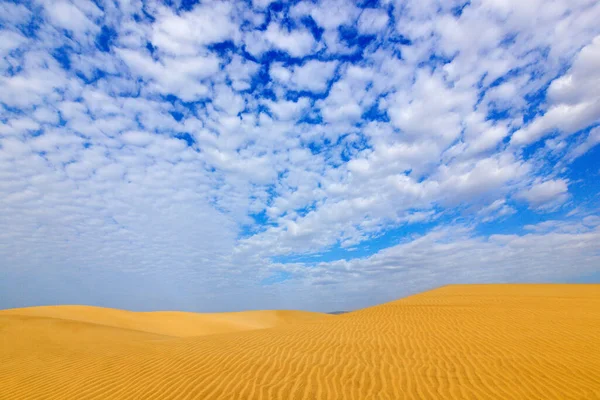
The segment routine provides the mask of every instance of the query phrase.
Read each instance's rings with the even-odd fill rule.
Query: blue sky
[[[449,283],[514,282],[597,282],[600,269],[600,3],[596,1],[354,1],[284,2],[261,0],[240,2],[41,0],[0,4],[0,308],[50,304],[88,304],[139,310],[173,309],[199,311],[286,308],[328,311],[360,308]]]

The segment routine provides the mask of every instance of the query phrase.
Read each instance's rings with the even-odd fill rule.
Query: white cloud
[[[273,22],[269,24],[264,35],[265,39],[275,48],[286,52],[295,57],[301,57],[308,54],[313,49],[314,43],[314,39],[311,33],[306,30],[297,30],[287,31],[283,29],[276,23]]]
[[[296,19],[300,19],[309,16],[315,21],[317,25],[324,29],[322,36],[323,44],[329,54],[349,54],[357,51],[357,46],[348,45],[342,41],[338,28],[345,26],[349,27],[355,26],[360,13],[360,9],[356,7],[355,3],[351,1],[341,0],[322,0],[316,3],[308,2],[300,2],[293,7],[290,11],[290,15]]]
[[[366,34],[375,34],[379,32],[387,26],[389,19],[387,12],[383,10],[367,8],[362,11],[360,17],[358,21],[358,28],[361,33]]]
[[[3,58],[11,51],[17,48],[26,42],[28,40],[24,36],[16,32],[8,31],[0,31],[0,54]]]
[[[534,183],[532,187],[518,194],[518,197],[522,198],[528,201],[532,207],[545,208],[553,208],[563,203],[568,197],[568,182],[563,179],[557,179],[553,180],[549,180]]]
[[[348,25],[354,23],[360,12],[360,11],[351,1],[341,0],[321,0],[315,5],[308,2],[300,2],[291,12],[292,16],[310,15],[316,22],[320,26],[328,30],[335,29],[342,25]]]
[[[263,9],[267,8],[270,4],[274,2],[276,0],[253,0],[252,3],[254,7],[259,9]]]
[[[596,36],[592,43],[583,48],[577,56],[570,70],[564,75],[553,81],[548,89],[548,96],[550,107],[547,112],[513,135],[511,142],[517,145],[525,145],[536,141],[543,137],[556,131],[569,135],[592,124],[600,122],[600,98],[598,94],[600,90],[600,36]]]
[[[66,89],[66,81],[64,72],[58,66],[56,61],[47,54],[35,54],[32,65],[20,74],[0,76],[0,85],[2,89],[0,92],[0,101],[10,106],[27,108],[39,104],[43,103],[45,99],[54,100],[58,97],[57,91]],[[37,63],[44,63],[44,68]]]
[[[244,59],[236,54],[225,68],[232,83],[232,87],[236,90],[245,90],[250,89],[252,77],[256,74],[259,69],[259,65],[253,61]]]
[[[74,4],[66,0],[62,0],[58,1],[45,3],[45,11],[48,15],[55,26],[69,30],[81,35],[89,31],[99,31],[99,28],[88,16],[98,15],[101,11],[94,5],[90,3],[87,4],[83,3],[85,8],[82,10]]]
[[[154,141],[154,135],[146,132],[140,131],[130,131],[125,133],[121,136],[121,140],[128,144],[139,146],[146,146]]]
[[[458,88],[451,89],[439,74],[429,74],[420,70],[410,91],[400,91],[393,96],[389,104],[388,109],[392,123],[407,135],[412,137],[437,136],[446,144],[450,143],[460,135],[462,119],[471,111],[476,100],[475,93],[471,88],[462,90]]]
[[[338,63],[334,61],[327,62],[323,62],[316,60],[310,60],[299,66],[294,66],[288,69],[279,64],[272,64],[270,70],[271,76],[281,83],[288,86],[292,89],[297,90],[305,90],[317,93],[325,91],[334,74]]]
[[[279,120],[291,120],[296,119],[306,110],[310,103],[308,98],[303,97],[295,101],[266,101],[265,103],[274,114]]]
[[[201,56],[180,57],[176,58],[166,57],[161,61],[156,61],[146,54],[128,49],[118,49],[117,52],[133,73],[147,79],[149,90],[165,94],[173,94],[186,101],[192,101],[208,96],[209,88],[202,81],[219,71],[220,60],[213,55]]]
[[[291,80],[298,88],[316,92],[321,92],[325,90],[335,71],[338,62],[322,62],[315,60],[311,60],[296,68],[294,70]]]
[[[228,114],[234,116],[244,110],[245,104],[243,97],[237,94],[226,85],[223,85],[216,88],[215,93],[213,100],[213,104],[218,108],[225,111]]]
[[[24,23],[29,19],[31,15],[31,11],[26,7],[22,4],[17,4],[9,2],[3,2],[0,6],[0,20],[6,21],[16,25]]]
[[[568,159],[573,160],[579,157],[584,154],[592,148],[600,143],[600,127],[596,127],[590,131],[588,135],[584,141],[570,151],[568,155]]]
[[[238,39],[238,28],[231,17],[232,7],[229,3],[215,1],[196,7],[191,11],[177,15],[171,10],[165,7],[160,8],[157,20],[152,27],[152,43],[161,51],[180,56],[197,54],[204,46],[214,43]]]
[[[333,123],[352,123],[359,119],[364,111],[374,104],[376,100],[376,93],[371,88],[373,75],[370,69],[349,65],[342,74],[340,79],[333,84],[330,90],[328,97],[318,103],[324,119],[328,122]]]
[[[482,208],[478,213],[478,215],[482,216],[482,222],[488,222],[494,220],[514,214],[517,212],[514,208],[506,204],[506,199],[498,199],[489,205]]]
[[[36,108],[35,113],[34,111],[33,116],[38,122],[45,123],[51,123],[56,124],[59,120],[59,116],[57,111],[52,109],[47,108],[43,108],[39,107],[41,108]]]
[[[446,284],[457,283],[531,282],[554,282],[567,279],[575,274],[585,275],[595,272],[593,264],[600,261],[598,256],[600,232],[596,227],[577,232],[551,231],[539,234],[513,235],[493,235],[488,238],[476,236],[467,229],[451,226],[432,231],[420,237],[381,251],[371,257],[322,263],[304,273],[301,268],[292,269],[309,282],[327,278],[332,282],[328,291],[333,295],[343,287],[347,297],[342,303],[353,309],[359,304],[375,304]],[[372,287],[377,287],[377,295],[373,298]],[[405,282],[405,287],[398,288],[398,281]]]

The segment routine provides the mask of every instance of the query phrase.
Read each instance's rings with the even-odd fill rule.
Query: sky
[[[37,0],[0,1],[0,308],[55,304],[82,304],[138,310],[181,310],[205,312],[257,309],[354,310],[451,283],[554,282],[600,282],[600,2],[595,0],[367,1],[236,1]]]

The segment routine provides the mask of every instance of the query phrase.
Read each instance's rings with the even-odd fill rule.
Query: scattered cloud
[[[598,95],[600,88],[600,36],[597,36],[592,42],[581,50],[576,57],[572,66],[567,73],[551,82],[547,92],[549,103],[549,107],[547,111],[528,125],[515,133],[512,138],[512,142],[516,144],[528,144],[554,132],[558,132],[564,135],[570,135],[593,124],[600,124],[600,99]]]
[[[272,64],[270,68],[270,74],[275,80],[293,90],[303,90],[318,93],[323,92],[327,89],[328,85],[334,74],[337,65],[336,61],[323,62],[316,60],[310,60],[299,66],[294,66],[289,69],[280,64]]]
[[[152,26],[151,41],[158,51],[178,56],[193,56],[203,52],[205,46],[210,44],[223,42],[227,40],[238,40],[238,25],[232,12],[232,4],[225,2],[210,2],[206,4],[195,6],[191,11],[178,13],[167,7],[160,7],[157,11],[156,19]]]
[[[377,9],[367,8],[362,11],[360,17],[358,21],[358,28],[361,33],[366,34],[377,34],[387,26],[389,21],[389,17],[386,10],[381,10]]]
[[[291,4],[263,0],[250,2],[208,1],[201,4],[62,0],[0,4],[0,279],[1,307],[51,303],[83,303],[142,309],[166,308],[211,311],[252,308],[352,309],[451,282],[561,281],[588,275],[598,264],[598,154],[600,114],[600,4],[595,1],[516,2],[405,2],[402,6],[386,2],[364,8],[351,1],[329,0]]]
[[[287,52],[294,57],[301,57],[308,54],[314,46],[314,39],[312,35],[309,31],[303,29],[299,30],[294,30],[288,31],[276,23],[271,23],[267,28],[264,36],[269,43],[276,49]]]
[[[527,200],[532,207],[544,209],[545,208],[553,208],[562,204],[568,197],[568,187],[567,182],[563,179],[558,179],[556,180],[549,180],[541,182],[536,182],[529,188],[516,195],[526,200]]]

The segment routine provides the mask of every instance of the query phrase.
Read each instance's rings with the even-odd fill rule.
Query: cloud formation
[[[379,2],[363,7],[352,1],[274,2],[133,2],[64,0],[0,3],[0,307],[55,303],[85,303],[127,308],[214,311],[248,308],[299,308],[325,310],[357,308],[450,282],[555,281],[577,279],[598,271],[600,248],[598,216],[600,119],[600,4],[592,0],[543,2],[437,1]]]

